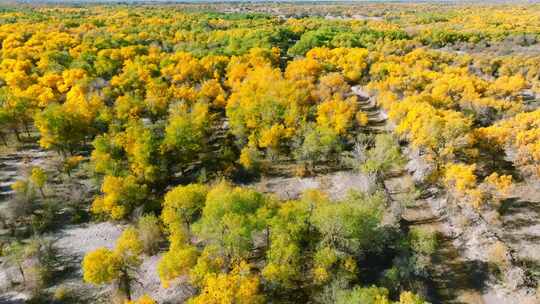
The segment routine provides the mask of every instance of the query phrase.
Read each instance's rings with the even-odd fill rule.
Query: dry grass
[[[489,250],[488,257],[489,261],[497,265],[499,268],[504,269],[509,266],[509,258],[508,254],[509,254],[507,246],[503,243],[499,241],[498,241],[491,245],[491,246]]]

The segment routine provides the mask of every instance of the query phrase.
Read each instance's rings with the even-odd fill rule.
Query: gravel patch
[[[259,182],[250,186],[262,192],[274,194],[281,199],[298,199],[306,190],[316,189],[327,193],[332,199],[336,200],[343,199],[351,190],[363,192],[370,189],[372,181],[369,177],[363,174],[349,171],[342,171],[313,177],[275,177],[265,178]]]
[[[69,226],[63,229],[59,232],[52,235],[53,238],[57,240],[56,244],[63,253],[75,256],[83,257],[86,252],[94,250],[101,247],[112,248],[114,247],[116,240],[120,235],[125,226],[108,222],[101,222],[103,223],[89,224],[81,226]]]
[[[169,288],[165,288],[161,285],[157,270],[157,266],[162,254],[149,257],[145,257],[142,264],[139,269],[137,280],[140,283],[135,283],[134,296],[139,297],[144,294],[148,294],[159,303],[171,303],[169,304],[183,303],[194,294],[194,290],[186,283],[186,278],[182,278],[172,283]]]
[[[25,294],[17,292],[8,292],[0,296],[0,304],[23,304],[27,302],[28,298]]]

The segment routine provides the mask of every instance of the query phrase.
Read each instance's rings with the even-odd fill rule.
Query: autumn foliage
[[[479,211],[498,205],[511,194],[516,180],[540,178],[540,115],[535,98],[540,87],[540,55],[514,51],[537,42],[540,25],[537,5],[494,6],[464,5],[442,8],[429,4],[367,4],[366,16],[358,14],[356,5],[337,6],[330,11],[326,6],[301,8],[328,18],[289,14],[284,18],[267,13],[221,13],[202,5],[177,4],[168,6],[124,5],[45,6],[0,9],[0,143],[8,146],[33,141],[59,155],[59,169],[71,178],[76,169],[93,181],[90,201],[85,206],[92,218],[124,223],[138,219],[138,225],[126,227],[114,248],[99,248],[86,254],[82,262],[84,282],[113,285],[123,292],[127,304],[149,304],[157,302],[147,295],[132,300],[132,282],[145,254],[161,254],[156,269],[163,287],[175,288],[180,281],[193,286],[194,294],[187,303],[264,303],[278,299],[284,302],[343,303],[425,303],[412,290],[427,272],[414,262],[419,255],[428,260],[429,254],[413,246],[419,235],[384,230],[383,212],[390,208],[385,178],[417,169],[418,187],[435,188],[449,197],[452,203]],[[318,190],[282,199],[246,185],[261,178],[290,175],[307,176],[352,169],[376,181],[374,190],[333,199]],[[16,195],[34,199],[34,189],[46,200],[56,176],[50,168],[36,166],[12,186]],[[510,45],[507,55],[482,53],[485,48]],[[340,13],[342,18],[332,18],[331,12]],[[279,8],[286,12],[295,5]]]

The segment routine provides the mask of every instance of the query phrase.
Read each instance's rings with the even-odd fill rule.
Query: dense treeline
[[[141,224],[126,229],[113,249],[101,249],[88,253],[83,262],[85,281],[96,284],[115,283],[131,301],[132,270],[140,265],[142,255],[159,252],[159,244],[148,245],[147,227],[165,231],[169,245],[157,268],[163,285],[172,288],[179,277],[186,277],[197,292],[189,303],[315,302],[320,303],[424,303],[416,294],[418,282],[426,279],[425,266],[437,243],[433,236],[417,230],[402,231],[381,222],[387,202],[383,176],[404,166],[399,144],[408,143],[428,166],[427,181],[449,191],[457,204],[469,204],[479,209],[500,202],[515,178],[540,177],[540,114],[527,104],[526,90],[539,88],[538,56],[510,55],[489,58],[430,49],[466,42],[477,45],[519,36],[534,44],[540,24],[536,5],[522,10],[535,18],[528,19],[493,8],[486,13],[471,6],[462,18],[450,12],[435,14],[386,13],[379,19],[282,18],[260,13],[216,13],[186,12],[174,7],[88,7],[5,9],[0,12],[0,139],[7,146],[12,138],[21,141],[36,128],[40,146],[58,152],[67,174],[84,163],[101,188],[89,206],[93,217],[108,220],[126,220],[142,213],[149,214]],[[271,173],[277,163],[295,162],[297,175],[311,174],[322,168],[350,167],[374,176],[377,188],[371,193],[351,193],[345,200],[333,201],[320,192],[308,192],[299,200],[284,201],[232,183]],[[374,95],[387,114],[395,135],[373,134],[382,131],[368,126],[369,115],[360,109],[358,95],[352,93],[352,86],[363,86],[366,95]],[[42,192],[48,176],[37,167],[30,181],[21,181],[13,188],[24,195],[32,187]],[[491,154],[510,154],[514,166],[520,170],[519,176],[512,176],[497,162],[483,162]],[[133,303],[152,303],[145,296]]]

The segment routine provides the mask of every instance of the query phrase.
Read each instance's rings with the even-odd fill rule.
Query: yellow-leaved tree
[[[233,269],[230,273],[225,273],[209,274],[204,281],[201,293],[188,301],[189,304],[223,304],[227,303],[250,304],[264,303],[264,297],[259,290],[260,280],[258,276],[251,273],[250,265],[244,261],[240,261]]]
[[[128,215],[133,209],[136,206],[142,203],[147,193],[147,189],[146,185],[142,185],[137,182],[136,178],[130,175],[126,177],[121,177],[106,175],[103,181],[101,189],[103,195],[97,197],[92,204],[91,211],[96,214],[106,216],[116,220],[121,219]]]
[[[478,188],[477,179],[475,172],[476,168],[476,164],[469,165],[456,163],[447,165],[444,174],[444,181],[445,185],[451,192],[454,198],[460,202],[470,203],[475,207],[480,207],[484,200],[485,196],[484,192]]]
[[[133,301],[128,301],[124,303],[126,304],[157,304],[157,302],[148,295],[145,294],[139,298]]]
[[[199,217],[205,202],[208,190],[206,186],[198,184],[193,184],[185,186],[179,186],[169,191],[165,196],[163,204],[162,219],[169,234],[168,238],[170,243],[169,249],[163,256],[158,265],[158,274],[163,285],[167,287],[170,281],[183,275],[188,274],[190,270],[197,262],[198,252],[195,247],[191,244],[191,225],[195,219]]]
[[[116,246],[113,250],[103,247],[95,250],[86,254],[82,262],[83,278],[85,282],[99,285],[103,284],[116,283],[119,291],[125,296],[127,300],[131,300],[133,272],[142,262],[141,256],[143,253],[143,244],[139,237],[138,231],[133,226],[125,229],[116,242]]]

